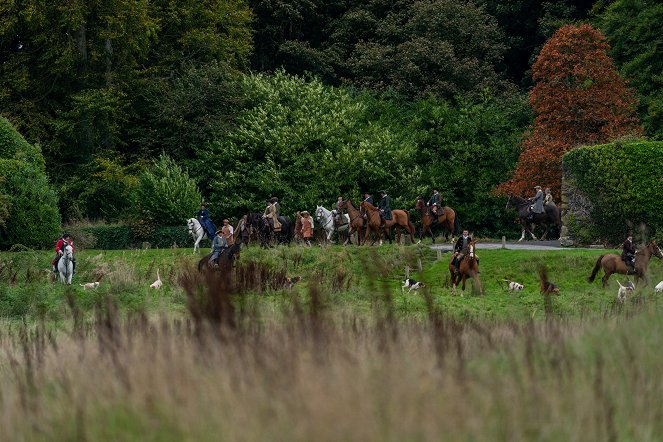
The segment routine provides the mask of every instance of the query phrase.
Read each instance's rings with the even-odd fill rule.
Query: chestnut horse
[[[623,274],[627,275],[631,273],[628,266],[622,260],[619,254],[606,254],[599,257],[591,274],[588,278],[588,282],[592,283],[601,268],[604,270],[604,275],[602,278],[602,282],[604,289],[607,285],[607,281],[613,273]],[[663,254],[655,241],[651,241],[646,247],[636,252],[635,269],[635,275],[636,281],[643,278],[647,284],[648,282],[646,275],[649,262],[652,255],[657,257],[663,260]]]
[[[474,282],[474,290],[478,289],[479,293],[483,296],[483,292],[478,273],[478,262],[475,251],[476,249],[476,240],[472,239],[468,246],[468,253],[464,257],[460,264],[458,274],[455,273],[455,267],[453,263],[453,257],[448,266],[451,276],[452,290],[452,294],[456,296],[456,286],[462,281],[461,296],[464,296],[466,279],[472,278]]]
[[[351,238],[353,233],[357,232],[357,245],[361,245],[361,237],[362,229],[364,228],[365,220],[362,215],[358,209],[354,207],[353,203],[349,199],[342,202],[338,207],[339,209],[343,209],[347,210],[349,218],[349,225],[348,237],[344,245],[349,241],[351,242]]]
[[[442,207],[438,207],[438,214],[436,223],[433,215],[431,215],[423,198],[418,198],[416,202],[415,209],[420,212],[422,223],[422,229],[420,239],[427,233],[431,234],[432,242],[435,243],[435,236],[432,231],[432,227],[441,226],[444,230],[445,240],[449,241],[449,236],[451,233],[451,242],[455,242],[453,236],[458,230],[458,222],[455,211],[451,208],[447,206]]]
[[[392,210],[392,220],[385,220],[384,229],[385,227],[385,233],[391,244],[391,227],[395,226],[397,234],[397,243],[400,244],[401,234],[400,227],[404,228],[410,235],[412,244],[414,244],[414,227],[409,218],[409,215],[405,210]],[[362,202],[360,206],[366,212],[368,219],[368,225],[365,234],[365,243],[368,241],[370,232],[371,230],[375,233],[380,245],[382,245],[381,230],[381,219],[378,208],[371,204],[370,203]]]

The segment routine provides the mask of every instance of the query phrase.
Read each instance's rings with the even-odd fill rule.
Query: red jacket
[[[63,248],[65,243],[65,240],[61,238],[61,239],[58,240],[56,244],[56,253],[60,252]],[[72,248],[72,254],[74,251],[74,247],[73,243],[70,239],[66,241],[68,245],[70,245]],[[62,251],[63,253],[65,252],[63,251]]]

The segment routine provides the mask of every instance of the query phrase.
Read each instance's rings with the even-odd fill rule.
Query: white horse
[[[187,222],[188,229],[194,240],[195,241],[194,246],[194,254],[199,250],[199,243],[204,239],[208,237],[204,229],[199,221],[195,218],[190,218]]]
[[[71,245],[66,245],[63,250],[63,254],[59,260],[57,266],[57,268],[60,280],[63,284],[71,285],[72,281],[73,271],[73,250]]]
[[[344,223],[337,227],[333,219],[337,216],[336,210],[332,211],[328,210],[322,206],[316,206],[316,218],[327,234],[327,241],[331,242],[334,231],[343,232],[348,230],[350,223],[350,219],[348,214],[344,214],[343,217]]]

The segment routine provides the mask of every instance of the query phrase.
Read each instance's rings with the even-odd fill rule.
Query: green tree
[[[141,174],[132,198],[134,214],[138,221],[145,221],[149,224],[156,225],[174,226],[181,225],[189,218],[193,216],[202,199],[201,195],[195,183],[184,169],[167,156],[162,154],[153,164]]]
[[[607,2],[599,2],[596,8],[598,15],[596,21],[606,36],[611,46],[611,54],[620,69],[621,74],[637,89],[641,96],[639,111],[647,136],[663,141],[663,49],[659,29],[663,20],[663,5],[660,1],[646,0],[615,0],[602,10],[600,6]]]
[[[56,237],[60,227],[60,220],[57,197],[54,191],[50,188],[44,168],[44,161],[38,146],[31,145],[16,131],[6,119],[0,117],[0,151],[2,155],[0,162],[0,221],[0,246],[6,248],[18,243],[28,247],[41,248],[49,246]]]

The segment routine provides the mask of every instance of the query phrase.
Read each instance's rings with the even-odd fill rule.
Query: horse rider
[[[217,230],[212,243],[212,254],[209,260],[209,265],[214,267],[218,267],[218,260],[220,256],[223,252],[228,249],[228,243],[225,238],[223,234],[223,229]]]
[[[462,236],[458,239],[454,247],[454,257],[452,263],[455,267],[455,274],[457,275],[459,272],[460,263],[467,254],[469,250],[469,245],[472,239],[469,235],[469,230],[463,230]]]
[[[390,198],[387,194],[385,190],[381,190],[379,193],[381,197],[378,207],[381,219],[381,225],[384,226],[386,220],[392,220],[392,211],[390,205]]]
[[[204,231],[210,239],[214,239],[214,232],[216,231],[216,227],[212,221],[209,216],[209,212],[204,203],[201,203],[200,209],[197,214],[198,219]]]
[[[228,219],[224,219],[223,221],[223,225],[222,229],[223,235],[227,243],[228,247],[230,247],[235,244],[234,243],[234,229],[232,225],[230,223]]]
[[[544,202],[544,206],[547,205],[555,205],[552,194],[550,188],[545,188],[544,192],[545,194]]]
[[[344,210],[340,207],[343,203],[343,198],[344,197],[340,196],[337,199],[336,206],[335,210],[333,212],[334,218],[333,216],[335,226],[338,227],[345,224],[344,214]]]
[[[629,266],[631,271],[635,274],[635,257],[637,251],[633,243],[633,238],[630,233],[627,238],[622,245],[622,252],[621,257],[627,266]]]
[[[302,219],[302,224],[301,231],[302,237],[308,247],[311,247],[311,242],[309,241],[313,238],[314,230],[314,223],[313,219],[308,211],[301,211]]]
[[[54,273],[58,273],[57,266],[59,259],[63,256],[65,247],[68,245],[72,247],[72,255],[74,251],[74,247],[73,242],[69,233],[64,232],[59,240],[57,241],[55,249],[56,255],[52,262],[53,270]],[[74,274],[76,264],[75,257],[72,261]]]
[[[267,219],[270,225],[275,232],[279,232],[281,229],[281,224],[279,220],[280,212],[280,206],[277,197],[271,197],[267,202],[267,206],[264,213],[263,218]]]
[[[530,221],[534,218],[535,214],[539,214],[544,212],[543,201],[544,203],[544,194],[542,190],[541,186],[537,185],[535,188],[536,192],[535,196],[529,199],[530,204],[529,211],[529,215],[528,217]]]
[[[439,207],[442,207],[441,198],[438,189],[434,188],[433,190],[433,194],[430,198],[427,204],[429,208],[429,213],[433,218],[433,223],[438,222],[438,213]]]
[[[362,202],[366,202],[365,203],[375,206],[372,196],[367,192],[364,193],[364,198]],[[360,212],[361,212],[362,217],[365,219],[367,219],[367,215],[364,209],[362,208]]]

